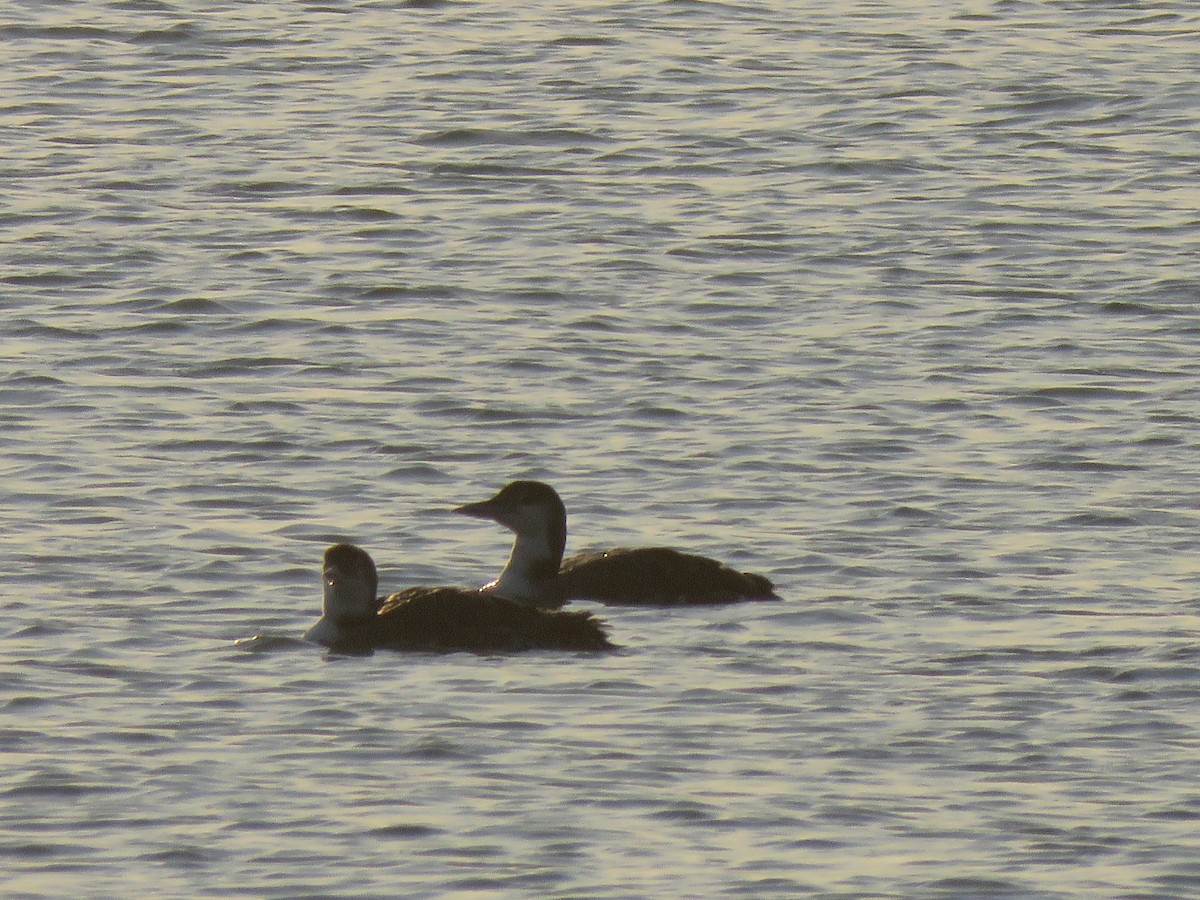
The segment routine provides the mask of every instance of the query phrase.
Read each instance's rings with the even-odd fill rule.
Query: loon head
[[[492,520],[514,532],[515,538],[511,557],[500,578],[486,588],[502,596],[518,600],[541,600],[558,572],[566,542],[566,510],[561,498],[549,485],[536,481],[514,481],[504,487],[491,499],[458,507],[453,512],[473,517]]]
[[[324,554],[323,571],[323,595],[322,618],[304,635],[308,640],[327,645],[333,642],[345,629],[364,622],[377,613],[380,605],[376,596],[378,581],[376,566],[368,553],[360,548],[349,544],[338,544],[328,548]]]
[[[538,539],[545,537],[551,546],[559,536],[565,546],[566,516],[565,506],[556,491],[545,483],[536,481],[514,481],[505,486],[493,497],[485,501],[460,506],[453,511],[460,514],[494,521],[513,531],[519,538]]]

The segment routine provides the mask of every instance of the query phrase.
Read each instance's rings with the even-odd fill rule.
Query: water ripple
[[[549,18],[520,7],[433,2],[229,6],[218,15],[151,0],[27,6],[0,19],[11,131],[4,156],[0,469],[5,479],[0,732],[6,896],[130,893],[152,883],[163,897],[498,893],[568,896],[1184,896],[1195,892],[1198,556],[1195,452],[1196,67],[1192,8],[1005,3],[971,7],[602,2]],[[569,503],[571,551],[634,544],[679,545],[770,576],[787,602],[701,610],[605,610],[619,652],[602,659],[454,654],[327,655],[299,638],[319,613],[323,545],[353,539],[376,553],[384,585],[490,582],[509,553],[508,533],[449,513],[518,476],[551,480]]]

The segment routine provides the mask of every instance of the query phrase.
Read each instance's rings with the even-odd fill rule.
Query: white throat
[[[323,593],[322,616],[305,634],[304,639],[327,646],[338,640],[345,630],[343,623],[366,618],[375,611],[376,603],[371,586],[360,578],[339,572],[326,572],[323,578]]]
[[[323,615],[318,621],[305,632],[304,639],[311,642],[328,646],[338,641],[341,635],[341,630],[333,619]]]
[[[532,533],[517,534],[509,560],[498,578],[483,589],[503,597],[519,601],[534,601],[546,599],[547,576],[556,573],[561,551],[556,548],[551,548],[548,534],[543,529]]]

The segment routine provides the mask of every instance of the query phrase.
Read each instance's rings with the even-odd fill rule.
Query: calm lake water
[[[0,454],[5,498],[0,510],[0,893],[7,897],[1200,897],[1200,14],[1192,3],[579,2],[115,2],[11,3],[0,14]],[[319,558],[328,542],[352,539],[376,555],[384,586],[486,583],[507,559],[508,533],[447,512],[520,476],[552,482],[572,513],[568,550],[667,543],[768,575],[788,602],[690,610],[602,609],[619,653],[331,657],[297,639],[320,611]]]

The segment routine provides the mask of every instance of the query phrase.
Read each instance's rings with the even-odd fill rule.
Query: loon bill
[[[442,587],[415,587],[384,597],[376,597],[378,576],[374,562],[366,551],[348,543],[330,546],[324,553],[322,618],[305,633],[306,639],[342,653],[368,653],[374,649],[494,652],[511,652],[538,649],[603,650],[612,648],[600,621],[587,612],[551,612],[514,602],[496,594]]]
[[[751,600],[779,600],[770,581],[761,575],[739,572],[713,559],[665,548],[619,548],[604,552],[579,554],[563,561],[566,538],[566,509],[560,497],[549,485],[536,481],[513,481],[488,500],[459,506],[453,512],[497,522],[516,534],[511,555],[499,578],[483,589],[488,592],[542,608],[556,609],[571,599],[589,599],[615,605],[688,605],[717,604]]]

